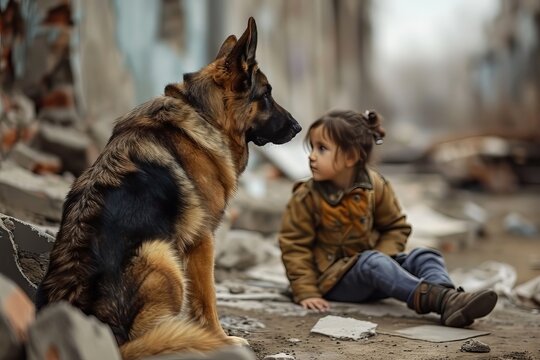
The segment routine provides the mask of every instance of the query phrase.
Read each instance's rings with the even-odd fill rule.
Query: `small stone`
[[[277,354],[264,356],[263,360],[295,360],[295,357],[291,355],[288,355],[284,353],[279,353]]]
[[[490,346],[486,344],[474,339],[469,339],[463,343],[461,347],[461,351],[465,352],[482,353],[486,353],[491,351]]]
[[[295,344],[301,342],[301,340],[297,338],[290,338],[286,340],[289,342]]]
[[[241,294],[245,293],[245,288],[240,285],[231,285],[229,288],[229,292],[232,294]]]

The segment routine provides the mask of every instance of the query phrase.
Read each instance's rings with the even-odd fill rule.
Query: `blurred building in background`
[[[501,1],[500,11],[492,23],[488,24],[487,31],[488,49],[473,62],[473,87],[479,107],[480,121],[481,125],[493,128],[501,128],[530,136],[534,132],[538,136],[540,129],[540,1],[530,0],[514,0],[510,1]]]
[[[64,0],[0,0],[1,70],[0,134],[2,158],[10,156],[29,157],[30,171],[70,172],[77,175],[94,159],[109,137],[114,120],[136,105],[162,93],[165,84],[181,80],[183,73],[195,71],[213,59],[222,41],[230,34],[241,35],[250,15],[255,17],[259,28],[258,59],[274,88],[274,97],[306,127],[316,118],[331,108],[378,109],[386,115],[389,140],[381,151],[410,160],[414,151],[403,152],[403,147],[425,150],[436,136],[476,132],[517,130],[529,137],[538,137],[540,105],[540,41],[539,0],[494,0],[489,4],[499,4],[496,16],[482,18],[484,31],[476,36],[484,42],[473,51],[463,52],[458,45],[472,35],[460,31],[471,19],[458,11],[452,20],[453,42],[441,37],[434,40],[440,53],[438,62],[415,49],[414,44],[402,44],[408,57],[398,57],[391,63],[376,57],[382,42],[377,36],[381,29],[393,29],[398,36],[402,24],[397,20],[422,22],[426,3],[419,0],[410,2],[355,0],[107,0],[99,1]],[[305,161],[305,154],[298,145],[292,150],[286,147],[264,147],[271,156],[272,151],[292,151]],[[388,15],[388,5],[401,6],[393,18]],[[429,6],[436,10],[453,2],[443,1]],[[473,5],[462,1],[465,10]],[[275,156],[276,161],[284,161],[284,156]],[[386,81],[374,75],[383,73]],[[431,28],[422,35],[428,38]]]

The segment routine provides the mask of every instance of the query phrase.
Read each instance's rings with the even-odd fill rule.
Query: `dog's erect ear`
[[[216,60],[220,58],[224,57],[230,54],[231,50],[233,49],[237,42],[237,39],[235,35],[230,35],[223,43],[221,46],[219,51],[215,58]]]
[[[183,97],[182,93],[177,84],[169,84],[165,87],[164,91],[164,93],[167,97],[168,96],[176,98],[181,98]]]
[[[227,59],[230,64],[240,65],[240,68],[243,68],[243,64],[251,65],[255,62],[255,58],[257,45],[257,29],[255,21],[252,16],[249,19],[247,28],[228,55]]]

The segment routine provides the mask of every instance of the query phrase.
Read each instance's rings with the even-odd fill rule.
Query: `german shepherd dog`
[[[267,143],[282,144],[292,139],[301,129],[296,120],[272,98],[270,84],[256,63],[257,30],[254,19],[250,17],[247,28],[239,40],[232,34],[225,40],[213,62],[197,72],[183,75],[183,83],[167,84],[163,95],[142,104],[118,120],[108,143],[94,164],[75,181],[65,201],[60,229],[50,256],[50,264],[36,295],[38,309],[50,303],[65,300],[110,326],[124,359],[134,359],[149,355],[180,351],[209,351],[224,345],[246,343],[243,339],[226,336],[219,323],[214,285],[213,234],[221,219],[229,199],[236,189],[239,176],[246,167],[249,141],[261,146]]]

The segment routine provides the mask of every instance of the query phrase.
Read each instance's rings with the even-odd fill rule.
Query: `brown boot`
[[[433,284],[422,282],[415,290],[412,307],[418,314],[425,314],[431,312],[435,312],[441,315],[441,324],[453,327],[464,327],[473,323],[475,319],[485,316],[491,312],[495,306],[497,301],[497,294],[491,290],[482,290],[469,293],[465,293],[462,288],[455,289]]]

